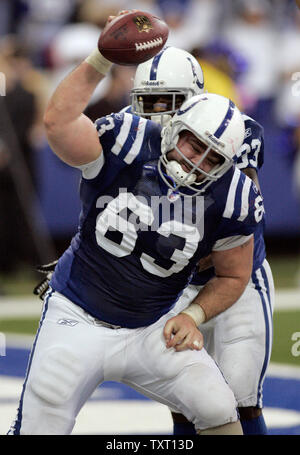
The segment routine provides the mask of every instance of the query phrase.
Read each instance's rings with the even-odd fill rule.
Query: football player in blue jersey
[[[245,135],[244,121],[237,107],[229,99],[213,94],[196,95],[185,101],[163,130],[159,124],[129,113],[111,114],[92,123],[83,113],[96,86],[109,71],[111,64],[96,50],[63,80],[51,97],[44,119],[49,142],[53,151],[65,162],[82,170],[80,193],[82,205],[78,231],[57,264],[47,293],[38,331],[31,353],[16,420],[8,434],[70,434],[79,411],[97,386],[107,380],[119,381],[129,385],[146,396],[168,406],[176,413],[181,413],[194,424],[198,434],[242,434],[234,396],[216,364],[203,347],[203,337],[197,326],[230,308],[244,292],[251,275],[253,260],[253,234],[263,221],[264,210],[261,195],[250,179],[233,166],[235,154],[239,151]],[[215,274],[201,289],[190,304],[180,312],[172,310],[190,280],[200,260],[210,254]]]
[[[216,361],[236,396],[244,434],[266,434],[267,430],[262,413],[262,392],[264,379],[271,354],[272,338],[272,319],[274,304],[274,286],[271,269],[266,259],[263,224],[259,224],[255,233],[254,255],[252,275],[245,291],[239,300],[228,310],[200,326],[200,330],[204,336],[204,346]],[[124,108],[124,112],[131,112],[161,123],[165,125],[178,109],[183,101],[204,91],[203,75],[199,63],[186,51],[172,47],[167,47],[155,57],[138,66],[131,95],[132,105]],[[259,188],[257,171],[263,164],[264,147],[263,128],[249,116],[243,114],[245,125],[245,135],[243,144],[236,155],[236,166],[252,179]],[[201,259],[189,287],[186,288],[176,307],[179,310],[191,303],[203,285],[209,281],[214,274],[210,256]],[[183,416],[173,412],[174,434],[194,434],[194,426]]]

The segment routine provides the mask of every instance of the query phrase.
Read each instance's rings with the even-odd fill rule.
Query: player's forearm
[[[218,315],[233,305],[237,301],[244,291],[248,281],[247,277],[215,277],[206,283],[192,303],[200,305],[205,315],[205,321],[206,321]]]
[[[97,85],[105,77],[86,62],[83,62],[64,79],[57,88],[51,98],[47,107],[44,117],[44,122],[47,129],[60,128],[64,128],[69,124],[78,119],[85,109]]]
[[[79,166],[96,160],[100,155],[102,150],[97,131],[92,121],[83,113],[98,83],[103,79],[105,74],[110,70],[111,63],[103,57],[97,49],[93,53],[63,80],[54,93],[50,100],[44,116],[44,122],[48,141],[54,153],[63,161],[72,166]]]

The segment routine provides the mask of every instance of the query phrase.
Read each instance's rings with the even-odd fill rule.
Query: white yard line
[[[300,310],[300,288],[295,288],[297,289],[291,289],[277,290],[275,293],[275,311],[294,310]]]
[[[300,366],[288,365],[289,364],[273,363],[271,362],[268,367],[267,372],[267,376],[272,377],[287,378],[300,379]]]
[[[19,317],[37,317],[41,314],[42,310],[42,306],[43,302],[38,298],[33,296],[34,297],[10,297],[0,298],[0,319]]]

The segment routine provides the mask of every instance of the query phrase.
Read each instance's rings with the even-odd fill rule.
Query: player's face
[[[144,112],[149,113],[154,113],[167,112],[175,109],[178,110],[183,102],[184,100],[184,95],[176,95],[175,102],[175,106],[173,106],[173,95],[160,94],[162,95],[146,95],[140,98],[144,99],[143,100]]]
[[[177,143],[177,146],[185,157],[194,164],[197,164],[203,155],[207,150],[207,145],[194,136],[191,132],[187,131],[182,131],[179,136],[179,139]],[[223,162],[222,157],[217,153],[211,150],[204,159],[199,165],[198,168],[208,173],[217,165]],[[168,161],[176,160],[181,166],[184,171],[188,173],[192,169],[189,165],[179,153],[174,149],[167,153]],[[196,172],[197,177],[196,181],[199,182],[204,179],[204,175]]]

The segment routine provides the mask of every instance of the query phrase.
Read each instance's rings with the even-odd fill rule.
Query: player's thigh
[[[86,313],[80,308],[61,296],[54,293],[46,298],[43,313],[37,335],[31,353],[21,400],[20,412],[18,417],[21,434],[44,434],[52,431],[56,434],[68,433],[73,426],[77,414],[84,403],[95,388],[103,379],[103,353],[101,349],[101,334],[98,328],[93,326]]]
[[[216,318],[215,331],[215,359],[234,393],[240,405],[247,406],[260,405],[260,392],[271,353],[272,341],[272,317],[274,302],[274,290],[272,278],[268,271],[268,267],[263,265],[257,272],[241,297],[234,305]]]
[[[205,349],[198,351],[187,350],[178,353],[172,348],[167,350],[163,334],[163,328],[167,319],[162,318],[160,322],[141,332],[138,341],[130,347],[131,353],[131,363],[124,381],[143,394],[164,404],[176,412],[182,413],[195,424],[197,429],[202,429],[220,425],[236,420],[236,404],[234,396],[214,361],[207,353]]]

